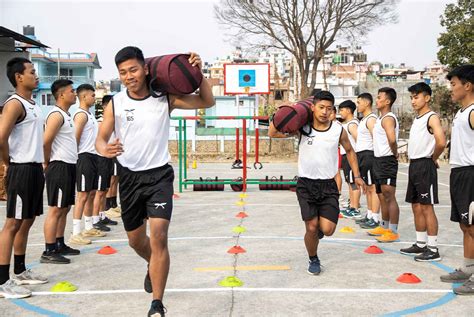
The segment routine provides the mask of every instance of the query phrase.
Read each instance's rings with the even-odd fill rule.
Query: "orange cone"
[[[339,214],[339,218],[344,218],[342,214],[340,212]]]
[[[173,199],[178,199],[181,197],[177,194],[173,194]]]
[[[117,250],[110,246],[105,246],[99,250],[98,253],[104,255],[109,255],[117,253]]]
[[[240,212],[235,216],[238,218],[245,218],[249,216],[244,212],[242,212],[244,211]]]
[[[401,283],[406,283],[411,284],[420,283],[421,281],[415,274],[411,273],[403,273],[403,274],[399,276],[396,280]]]
[[[372,245],[370,246],[364,250],[365,253],[372,254],[380,254],[384,253],[384,251],[378,247],[374,245]]]
[[[234,246],[227,251],[228,253],[233,254],[245,253],[246,251],[245,249],[237,245],[235,246]]]

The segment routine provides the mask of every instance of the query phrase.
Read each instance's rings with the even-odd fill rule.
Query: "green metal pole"
[[[184,121],[184,128],[183,126],[184,132],[184,171],[184,179],[187,179],[188,160],[187,153],[187,128],[186,119],[182,121]],[[185,182],[184,187],[186,189],[187,189],[187,185]]]
[[[178,152],[179,172],[179,192],[182,193],[183,187],[183,183],[182,164],[182,142],[181,144],[182,138],[182,119],[179,119],[178,140]]]

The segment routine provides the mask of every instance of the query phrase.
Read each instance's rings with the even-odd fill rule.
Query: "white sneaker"
[[[97,229],[93,228],[89,230],[85,230],[81,233],[82,237],[105,237],[106,235],[105,233]]]
[[[81,234],[77,234],[79,235],[72,235],[69,240],[70,245],[71,244],[80,245],[87,245],[92,243],[92,241],[83,237]]]
[[[116,208],[111,208],[106,211],[105,212],[106,216],[110,218],[120,218],[121,216],[121,208],[119,207],[114,207]]]
[[[14,276],[12,279],[16,284],[17,285],[33,285],[44,284],[48,282],[48,279],[44,277],[39,274],[34,272],[30,269],[26,269],[25,271],[17,275],[14,274]]]
[[[5,284],[0,285],[0,298],[14,299],[30,297],[32,293],[31,292],[31,291],[24,287],[20,286],[19,286],[11,279],[4,283]]]

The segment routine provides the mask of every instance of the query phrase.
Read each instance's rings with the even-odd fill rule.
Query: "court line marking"
[[[168,238],[169,241],[190,240],[221,240],[232,239],[236,236],[218,236],[204,237],[192,236],[190,237],[172,237]],[[245,239],[256,239],[287,240],[302,240],[305,239],[301,236],[293,236],[295,237],[287,236],[249,236],[241,235],[240,238]],[[326,241],[339,241],[362,242],[367,242],[376,243],[375,239],[367,239],[345,238],[340,238],[324,237],[326,238],[320,242],[324,243]],[[119,242],[128,242],[128,239],[107,239],[105,240],[94,240],[92,244],[100,244]],[[463,248],[463,245],[457,244],[448,244],[438,243],[438,246],[457,247]],[[398,242],[393,242],[393,244],[412,244],[414,241],[396,241]],[[28,244],[28,246],[33,246],[37,247],[39,246],[44,247],[44,243],[39,243],[35,244]]]
[[[195,206],[199,207],[206,206],[223,206],[231,208],[234,206],[229,206],[229,204],[202,203],[194,204],[196,203],[188,204],[180,204],[174,203],[174,207],[186,207]],[[297,204],[267,204],[253,203],[249,203],[247,200],[246,205],[246,207],[251,206],[274,206],[295,207],[299,207],[299,205]],[[435,208],[451,208],[451,205],[440,205],[434,204]],[[399,208],[412,208],[412,206],[410,205],[399,205]]]
[[[276,271],[291,270],[290,266],[286,265],[255,265],[251,266],[237,266],[234,268],[233,266],[211,267],[198,267],[193,269],[194,271],[199,272],[206,272],[229,271],[234,271],[234,269],[237,271]]]
[[[436,294],[443,293],[453,293],[452,289],[383,289],[350,288],[323,288],[321,289],[311,288],[249,288],[237,287],[239,288],[196,288],[166,289],[165,293],[188,293],[211,292],[229,292],[233,290],[235,292],[281,292],[290,293],[294,292],[311,293],[432,293]],[[46,291],[32,292],[32,296],[50,296],[55,295],[59,296],[90,295],[104,295],[130,293],[145,293],[144,289],[121,289],[119,290],[96,290],[67,292],[50,292]]]

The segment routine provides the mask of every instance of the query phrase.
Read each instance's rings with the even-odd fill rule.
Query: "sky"
[[[117,78],[117,72],[113,61],[115,53],[124,46],[132,45],[140,47],[146,56],[152,56],[193,51],[199,53],[204,61],[211,62],[218,57],[228,56],[233,49],[228,33],[215,19],[213,7],[219,0],[176,0],[172,1],[156,0],[119,1],[115,0],[52,0],[0,0],[0,25],[21,33],[24,25],[33,25],[38,39],[57,52],[97,52],[102,69],[96,72],[96,80]],[[398,12],[399,18],[396,24],[384,25],[372,30],[360,44],[370,60],[396,64],[402,63],[420,69],[436,60],[437,46],[437,38],[442,30],[439,17],[443,14],[445,5],[455,0],[403,0],[393,9]]]

